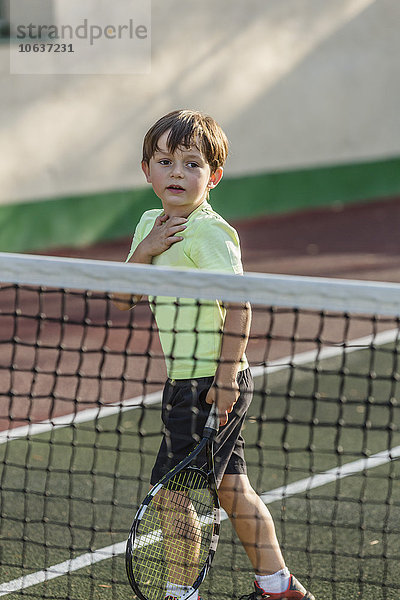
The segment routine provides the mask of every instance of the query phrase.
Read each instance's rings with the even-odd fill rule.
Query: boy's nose
[[[183,171],[181,165],[180,165],[176,163],[173,166],[171,173],[171,176],[176,177],[182,177],[183,175]]]

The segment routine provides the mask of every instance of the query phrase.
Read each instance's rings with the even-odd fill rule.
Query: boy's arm
[[[113,303],[118,309],[122,311],[129,310],[135,306],[141,301],[142,295],[137,295],[125,293],[113,293],[111,297]],[[143,242],[141,242],[136,249],[129,260],[129,262],[136,263],[147,264],[151,264],[152,256],[149,255],[144,251],[142,246]]]
[[[228,419],[228,413],[230,413],[239,396],[239,387],[237,381],[237,377],[240,366],[240,363],[246,349],[249,336],[251,321],[251,307],[249,303],[243,304],[230,304],[227,309],[222,339],[220,356],[218,369],[215,375],[214,382],[207,395],[206,401],[209,403],[217,402],[220,419],[220,425],[225,425]]]
[[[154,257],[162,253],[175,243],[183,240],[183,237],[175,234],[186,229],[187,218],[175,217],[170,218],[165,214],[157,217],[155,221],[152,229],[146,237],[140,242],[130,258],[129,262],[144,264],[151,264]],[[134,307],[141,299],[143,295],[137,295],[121,293],[113,293],[112,298],[113,303],[119,310],[128,310]]]

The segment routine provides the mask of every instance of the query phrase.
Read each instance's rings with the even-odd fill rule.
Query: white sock
[[[166,589],[166,596],[172,596],[176,598],[178,598],[185,594],[189,589],[189,586],[180,585],[167,582]],[[190,600],[198,600],[199,594],[198,589],[191,597],[190,595]]]
[[[274,593],[280,593],[285,592],[289,585],[290,576],[290,572],[287,567],[286,567],[271,575],[255,575],[255,579],[258,584],[265,592]]]

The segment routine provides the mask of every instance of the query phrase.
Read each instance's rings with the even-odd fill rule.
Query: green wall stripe
[[[227,179],[213,193],[212,203],[215,209],[235,219],[275,213],[282,213],[302,209],[361,201],[366,201],[400,194],[400,157],[392,160],[298,170],[287,172],[278,172],[234,179]]]
[[[371,200],[400,194],[400,157],[390,160],[265,174],[234,178],[227,178],[212,192],[211,201],[214,208],[229,220],[337,204]],[[119,191],[30,202],[0,206],[0,251],[20,252],[65,246],[81,246],[104,240],[108,240],[132,234],[136,223],[144,211],[160,204],[149,187],[125,191]]]
[[[157,201],[151,189],[128,190],[82,196],[67,197],[42,201],[0,206],[0,250],[18,252],[66,246],[84,246],[103,240],[110,240],[131,233],[139,216],[150,207],[155,206]]]

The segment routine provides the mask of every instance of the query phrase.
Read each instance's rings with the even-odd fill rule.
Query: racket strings
[[[213,508],[214,504],[212,495],[207,486],[207,481],[203,472],[193,469],[188,469],[177,474],[162,487],[153,498],[138,525],[133,549],[132,566],[136,582],[149,600],[162,600],[166,594],[166,582],[190,587],[196,580],[208,557],[214,530]]]

